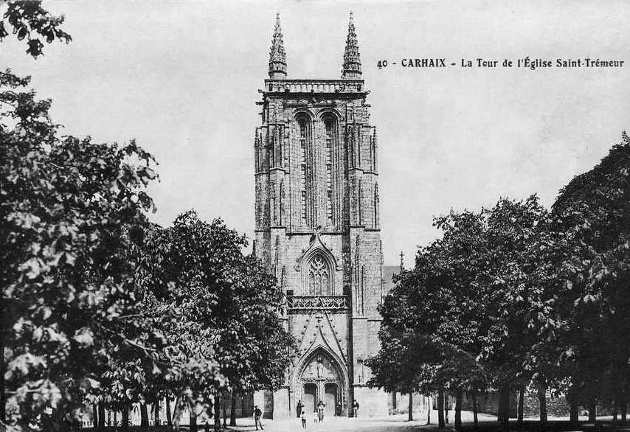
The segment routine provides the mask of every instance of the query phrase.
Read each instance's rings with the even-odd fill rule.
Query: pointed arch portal
[[[320,401],[324,402],[326,416],[332,416],[336,414],[337,403],[341,403],[343,412],[347,404],[346,387],[345,383],[346,381],[343,369],[335,357],[322,348],[317,348],[304,360],[298,370],[295,382],[295,391],[302,402],[307,413],[311,414],[315,412]]]

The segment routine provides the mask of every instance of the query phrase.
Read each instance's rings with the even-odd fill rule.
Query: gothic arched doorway
[[[322,349],[318,349],[313,354],[309,355],[302,365],[296,378],[296,385],[295,389],[298,394],[298,399],[301,399],[307,413],[312,413],[316,411],[317,407],[320,402],[324,403],[326,416],[334,416],[338,411],[343,412],[347,406],[346,383],[345,375],[341,366],[337,360],[331,355]],[[340,403],[340,409],[336,408]]]
[[[303,409],[309,414],[315,411],[315,408],[318,401],[317,392],[318,389],[316,384],[312,383],[305,383],[303,386],[303,395],[302,402],[304,406]]]
[[[339,391],[339,387],[337,383],[324,383],[324,395],[325,409],[326,415],[330,416],[335,415],[336,408],[339,397],[338,398]]]

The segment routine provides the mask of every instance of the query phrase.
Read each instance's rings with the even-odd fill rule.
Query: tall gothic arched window
[[[299,136],[300,166],[300,218],[303,226],[309,226],[307,203],[308,205],[307,190],[307,162],[308,140],[308,127],[307,118],[302,116],[298,118]]]
[[[311,260],[308,267],[308,291],[309,295],[331,295],[331,273],[327,261],[320,255],[315,255]]]
[[[378,184],[376,184],[374,188],[374,196],[373,203],[374,209],[373,218],[374,216],[373,228],[378,229],[379,225],[379,208],[380,206],[379,199]]]
[[[326,156],[325,154],[326,166],[326,220],[329,225],[333,225],[333,154],[335,146],[336,134],[336,123],[333,117],[326,117],[324,120],[325,132]]]

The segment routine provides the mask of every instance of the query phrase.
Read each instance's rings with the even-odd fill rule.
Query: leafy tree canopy
[[[43,54],[44,42],[49,44],[56,40],[68,43],[72,40],[71,36],[62,29],[62,25],[64,21],[64,16],[54,16],[42,7],[40,0],[32,0],[10,1],[4,0],[0,2],[0,10],[5,9],[0,22],[0,41],[9,36],[9,31],[20,41],[26,41],[27,47],[26,53],[35,58]]]
[[[154,207],[144,188],[156,177],[153,158],[132,141],[122,146],[94,143],[89,137],[83,139],[60,135],[60,127],[51,121],[48,114],[50,101],[36,99],[35,92],[26,90],[28,79],[19,78],[7,71],[0,74],[0,218],[3,222],[0,231],[0,283],[2,287],[2,346],[4,350],[4,394],[8,395],[9,418],[12,423],[33,421],[47,408],[67,408],[80,399],[76,396],[96,385],[94,371],[106,358],[102,341],[95,334],[111,326],[134,300],[134,293],[126,288],[132,285],[132,270],[123,258],[130,245],[130,237],[124,233],[129,229],[141,229],[146,223],[145,213]]]

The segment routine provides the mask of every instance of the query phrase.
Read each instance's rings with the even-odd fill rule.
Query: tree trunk
[[[575,427],[579,421],[579,400],[575,384],[572,384],[569,388],[567,396],[567,400],[569,404],[570,408],[570,424]]]
[[[409,394],[409,406],[408,421],[413,421],[413,396],[411,391]]]
[[[597,416],[596,409],[596,398],[597,397],[593,396],[590,398],[589,405],[589,410],[588,419],[589,423],[595,423],[596,421],[596,414]]]
[[[443,429],[445,427],[444,410],[444,391],[441,387],[438,391],[437,407],[438,409],[438,425],[439,429]]]
[[[231,399],[231,403],[230,422],[230,426],[236,426],[236,400],[237,400],[235,392],[232,392]]]
[[[115,410],[113,412],[113,421],[114,427],[117,432],[118,429],[118,412],[119,411]]]
[[[172,430],[173,422],[172,424],[171,410],[170,397],[171,396],[167,395],[166,400],[166,410],[167,424],[170,430],[171,428]]]
[[[181,418],[181,396],[179,395],[178,394],[175,400],[175,404],[172,421],[172,427],[171,425],[172,430],[177,431],[179,431],[179,429]]]
[[[223,427],[226,428],[227,426],[227,414],[226,407],[225,394],[224,394],[221,399],[222,399],[222,404],[223,422]]]
[[[427,403],[427,425],[430,425],[431,423],[431,417],[432,403],[431,396],[428,396],[427,398],[428,402]]]
[[[540,418],[540,423],[543,424],[547,422],[548,418],[547,414],[546,393],[546,380],[544,377],[540,377],[538,383],[538,389],[537,387],[539,404]]]
[[[6,413],[5,409],[6,403],[6,395],[4,375],[5,374],[4,353],[4,319],[0,317],[0,424],[6,424]],[[3,312],[4,308],[2,303],[0,303],[0,315],[6,316]],[[0,302],[2,302],[1,297],[0,298]]]
[[[129,427],[129,406],[125,405],[122,409],[122,422],[121,429],[123,432],[127,432]]]
[[[160,426],[160,402],[157,398],[153,405],[154,411],[154,424],[156,428]]]
[[[612,418],[613,424],[618,422],[618,395],[614,395],[612,403],[613,403],[612,411],[613,409],[613,420]]]
[[[104,432],[105,430],[105,407],[103,402],[99,402],[98,407],[98,429],[96,429],[100,432]]]
[[[96,403],[93,403],[92,405],[93,425],[93,429],[94,431],[98,431],[98,408]]]
[[[579,420],[579,408],[577,400],[571,400],[570,403],[570,424],[574,426],[578,424]]]
[[[216,394],[214,398],[214,430],[218,432],[221,428],[220,417],[220,398],[218,394]]]
[[[478,419],[477,398],[477,389],[473,388],[471,396],[472,396],[473,410],[473,416],[474,428],[476,429],[478,426]]]
[[[525,388],[523,385],[519,390],[519,398],[517,412],[517,423],[521,426],[523,422],[524,410],[524,398]]]
[[[454,425],[456,430],[461,430],[462,424],[462,419],[461,414],[462,406],[463,392],[461,388],[458,388],[455,392],[455,396],[456,400],[455,405],[455,421],[454,419],[455,424]]]
[[[141,431],[143,431],[148,432],[149,428],[149,424],[148,411],[146,403],[141,403],[140,405],[141,423],[140,427]]]
[[[499,390],[499,404],[498,421],[500,425],[500,429],[503,431],[509,431],[509,403],[510,389],[509,385],[503,385]]]
[[[627,400],[626,398],[625,393],[621,396],[620,404],[621,418],[621,424],[625,424],[627,419]]]
[[[445,423],[448,424],[449,424],[449,395],[447,392],[444,397],[444,401],[445,419]]]
[[[198,432],[197,422],[197,418],[194,405],[190,403],[189,426],[189,431],[192,432]]]

